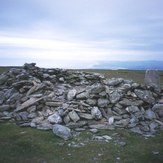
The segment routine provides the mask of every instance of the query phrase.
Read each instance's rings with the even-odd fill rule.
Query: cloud
[[[162,0],[150,1],[146,0],[142,1],[138,0],[115,0],[88,0],[69,0],[71,1],[64,0],[60,1],[54,0],[36,0],[34,1],[30,0],[26,1],[18,0],[2,0],[0,8],[0,64],[6,64],[8,58],[8,63],[13,64],[23,64],[23,62],[32,61],[36,61],[41,65],[52,66],[56,65],[58,67],[70,67],[77,68],[92,67],[100,62],[104,60],[163,60],[162,54],[163,52],[163,35],[162,31],[163,25],[163,20],[162,18],[163,12],[162,8],[163,4]]]

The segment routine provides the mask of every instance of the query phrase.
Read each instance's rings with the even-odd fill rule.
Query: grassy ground
[[[157,136],[153,138],[147,139],[124,130],[102,131],[97,134],[101,135],[106,134],[114,138],[109,142],[103,142],[89,141],[85,146],[76,148],[74,147],[69,147],[69,145],[73,140],[66,142],[62,140],[54,135],[49,131],[42,131],[30,128],[21,128],[17,126],[12,123],[7,122],[3,123],[1,121],[0,128],[0,162],[3,163],[52,163],[113,163],[117,161],[124,163],[159,163],[163,162],[163,132],[157,134]],[[81,142],[82,142],[90,137],[90,133],[84,132],[79,136]],[[116,140],[118,140],[121,139],[126,142],[125,146],[116,143]],[[156,152],[156,154],[153,153]]]
[[[112,136],[113,140],[106,142],[97,142],[90,139],[92,135],[88,132],[83,132],[79,137],[72,140],[66,141],[66,142],[56,136],[50,131],[42,131],[30,128],[22,128],[14,124],[14,122],[0,122],[0,163],[52,163],[120,163],[159,163],[163,162],[163,132],[159,132],[155,137],[147,139],[139,135],[133,134],[126,130],[100,131],[97,135],[107,135]],[[102,73],[108,77],[122,77],[128,79],[133,79],[139,83],[143,83],[144,75],[144,71],[135,71],[121,70],[115,71],[109,70],[88,70]],[[85,146],[80,147],[76,147],[68,146],[74,142],[79,143],[84,142]],[[121,145],[119,141],[125,142],[127,144],[125,146]],[[163,73],[161,71],[161,78],[162,82]]]

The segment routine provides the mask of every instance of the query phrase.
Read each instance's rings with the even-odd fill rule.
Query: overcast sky
[[[148,60],[163,60],[163,0],[0,0],[0,65],[22,65],[26,62],[36,62],[38,66],[45,67],[79,68],[92,68],[103,61],[119,61]]]

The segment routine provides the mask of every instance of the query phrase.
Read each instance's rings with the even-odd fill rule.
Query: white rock
[[[73,99],[76,95],[77,92],[76,89],[72,89],[71,91],[70,89],[67,95],[67,100],[69,100],[69,101]]]
[[[62,119],[58,112],[55,112],[55,113],[48,117],[48,121],[51,123],[61,123],[62,121]]]

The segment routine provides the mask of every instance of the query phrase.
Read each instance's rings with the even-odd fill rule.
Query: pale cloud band
[[[0,65],[21,65],[25,62],[37,62],[39,66],[46,67],[81,68],[91,68],[105,61],[132,61],[159,60],[163,60],[163,35],[162,31],[163,27],[163,1],[159,0],[153,1],[143,0],[145,1],[137,0],[99,0],[77,0],[79,1],[73,0],[68,1],[66,0],[59,1],[53,0],[36,0],[34,1],[30,0],[26,1],[18,0],[2,0],[0,8]]]

